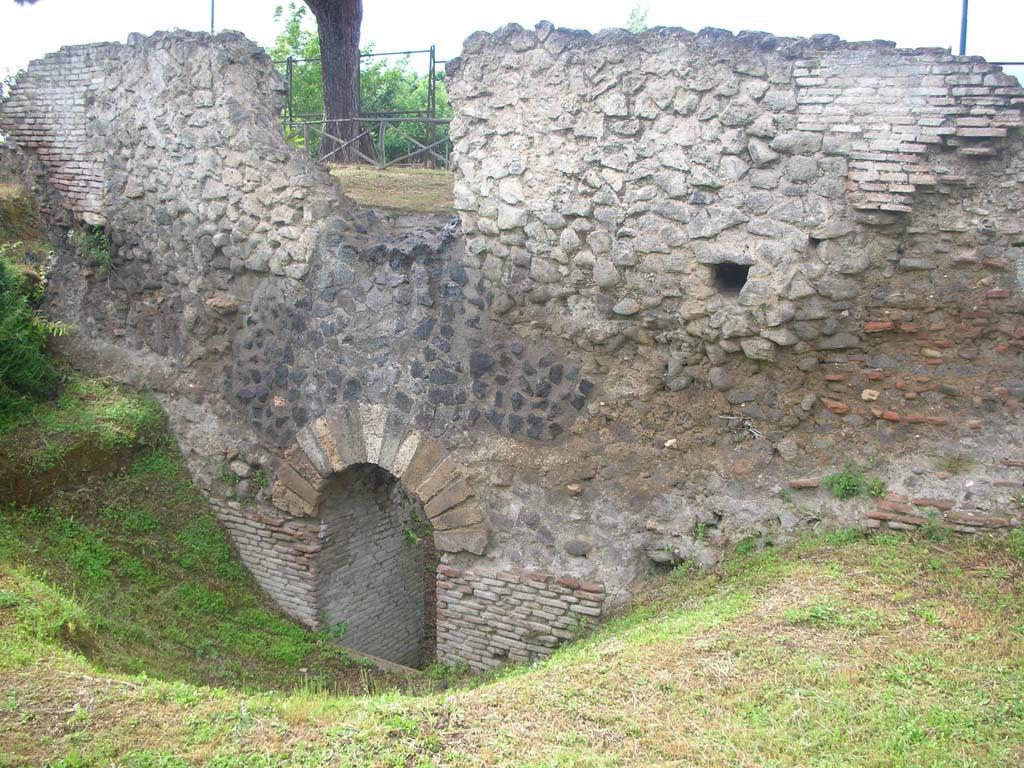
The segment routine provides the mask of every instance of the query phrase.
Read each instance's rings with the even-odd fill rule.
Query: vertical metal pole
[[[431,45],[430,50],[429,72],[428,95],[428,119],[433,120],[436,116],[436,66],[435,45]],[[430,146],[434,143],[435,127],[433,122],[428,122],[426,128],[426,145]],[[437,167],[430,150],[424,153],[424,164],[428,167]]]
[[[968,0],[963,0],[962,16],[960,40],[959,55],[963,56],[966,55],[967,30],[968,20]]]
[[[215,26],[214,22],[215,0],[211,0],[210,7],[210,33],[214,35]]]
[[[385,154],[385,139],[386,123],[382,118],[379,129],[379,151],[378,168],[382,170],[387,167],[387,162]]]
[[[291,128],[294,121],[294,117],[293,96],[294,92],[293,75],[293,58],[289,56],[286,63],[287,80],[288,86],[287,109],[289,128]]]

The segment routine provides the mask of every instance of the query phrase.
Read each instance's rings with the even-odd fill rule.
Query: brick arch
[[[388,471],[422,504],[433,531],[434,546],[439,552],[483,554],[488,544],[488,527],[474,495],[452,456],[440,443],[416,429],[406,415],[383,405],[335,405],[298,432],[294,442],[285,452],[285,460],[278,470],[272,497],[276,507],[296,516],[316,517],[329,489],[331,479],[348,468],[363,464],[374,464]]]

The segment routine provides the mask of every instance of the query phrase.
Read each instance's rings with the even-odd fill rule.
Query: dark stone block
[[[430,372],[429,377],[431,384],[442,386],[454,384],[458,381],[458,376],[455,372],[443,367],[435,367]]]
[[[553,384],[556,385],[560,384],[563,379],[563,365],[560,363],[556,363],[549,368],[548,380]]]
[[[517,392],[512,395],[510,400],[511,408],[515,411],[520,411],[525,403],[525,397],[521,393]]]
[[[508,418],[508,430],[510,434],[518,434],[524,429],[525,421],[521,416],[514,414],[510,414]]]
[[[527,436],[533,439],[540,439],[542,435],[545,424],[544,420],[540,417],[535,415],[529,415],[527,418]]]
[[[578,389],[583,396],[585,397],[589,396],[592,392],[594,388],[594,383],[587,379],[581,379],[578,386]]]
[[[428,398],[430,402],[436,405],[454,405],[456,404],[454,391],[450,388],[446,387],[432,387],[428,393]]]
[[[429,339],[436,323],[436,320],[432,318],[426,318],[416,325],[413,331],[413,338],[420,341],[425,341]]]
[[[449,275],[454,282],[461,286],[465,286],[468,282],[468,276],[464,267],[458,262],[453,262],[449,269]]]
[[[399,390],[396,393],[394,397],[394,402],[399,411],[406,414],[410,413],[414,402],[412,398],[404,392]]]
[[[361,393],[362,387],[361,382],[355,378],[349,378],[345,383],[342,394],[344,401],[351,401],[357,399]]]
[[[490,354],[480,351],[473,351],[470,357],[470,374],[474,379],[478,379],[488,370],[494,366],[494,359]]]

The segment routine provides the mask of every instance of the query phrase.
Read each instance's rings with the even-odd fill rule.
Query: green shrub
[[[57,383],[58,375],[53,363],[45,354],[46,331],[53,329],[37,317],[32,308],[33,287],[18,267],[0,254],[0,421],[24,408],[30,398],[42,396],[50,392]]]

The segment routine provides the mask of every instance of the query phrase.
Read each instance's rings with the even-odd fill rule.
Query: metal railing
[[[288,124],[293,131],[301,131],[304,146],[310,147],[313,139],[331,139],[334,144],[333,148],[318,158],[323,162],[330,162],[335,157],[346,152],[379,169],[383,169],[409,161],[420,163],[433,167],[448,167],[452,143],[446,134],[440,138],[434,138],[434,129],[438,126],[447,126],[449,121],[444,119],[417,117],[364,116],[364,117],[326,121],[322,119],[296,120]],[[395,157],[387,158],[386,139],[389,130],[411,145],[413,149]],[[426,125],[427,137],[422,141],[402,127],[409,124]],[[348,138],[338,135],[346,131],[339,130],[343,124],[355,125],[354,135]]]
[[[294,80],[295,66],[299,64],[321,63],[319,58],[290,58],[273,61],[277,65],[284,65],[287,84],[287,103],[284,121],[285,130],[291,135],[302,134],[304,147],[321,146],[323,137],[335,141],[330,152],[320,155],[319,160],[328,162],[348,148],[344,154],[357,157],[361,160],[382,169],[408,161],[425,164],[430,167],[448,167],[451,150],[451,144],[446,131],[438,138],[438,129],[449,125],[450,119],[437,117],[437,65],[446,63],[436,59],[436,47],[432,45],[428,49],[360,54],[361,59],[379,57],[429,54],[427,81],[427,104],[425,110],[360,113],[358,117],[325,121],[323,114],[296,114],[294,99]],[[390,132],[391,137],[399,136],[412,150],[402,152],[396,157],[387,158],[387,139]],[[339,128],[342,123],[356,123],[355,138],[341,138]],[[410,127],[416,125],[424,127],[421,136],[413,136]]]

